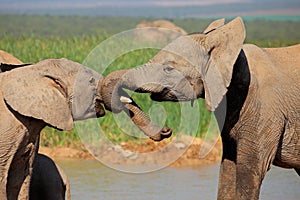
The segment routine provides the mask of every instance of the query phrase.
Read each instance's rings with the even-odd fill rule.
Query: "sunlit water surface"
[[[101,164],[97,161],[91,160],[61,160],[57,162],[64,170],[68,176],[71,186],[71,198],[74,200],[92,200],[96,199],[113,200],[165,200],[169,199],[176,200],[194,200],[198,199],[205,200],[209,200],[216,199],[217,193],[218,176],[219,170],[219,164],[215,164],[197,167],[169,168],[165,168],[154,172],[142,174],[132,174],[120,172],[109,168]],[[272,167],[265,178],[261,191],[260,199],[265,200],[300,200],[300,178],[294,170],[288,170],[275,167]]]

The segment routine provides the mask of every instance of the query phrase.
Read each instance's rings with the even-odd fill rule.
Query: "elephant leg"
[[[263,176],[264,178],[265,172],[262,176],[262,172],[258,172],[261,170],[256,171],[254,169],[258,168],[257,167],[253,165],[249,166],[244,166],[238,163],[237,168],[236,191],[237,198],[235,199],[251,199],[255,200],[259,198],[260,188],[262,182]]]
[[[35,145],[30,145],[29,150],[30,148],[29,159],[27,164],[28,166],[27,168],[26,166],[27,174],[21,186],[20,193],[19,191],[18,199],[27,200],[29,199],[29,195],[30,183],[33,171],[33,166],[36,155],[38,151],[39,141],[39,135],[37,135],[37,139],[35,141]]]
[[[29,189],[31,176],[29,174],[25,179],[21,187],[20,192],[18,198],[19,199],[29,199]]]
[[[223,153],[221,165],[218,189],[218,199],[221,200],[231,199],[235,199],[236,179],[236,145],[235,141],[228,137],[222,135]]]
[[[5,167],[1,166],[0,169],[0,199],[4,199],[3,200],[7,199],[7,176],[8,172],[6,168],[5,170]]]
[[[218,192],[218,199],[221,200],[231,200],[235,199],[236,178],[236,165],[233,161],[226,159],[224,159],[221,164],[220,175],[219,179]]]
[[[5,199],[7,198],[6,191],[6,183],[2,182],[0,184],[0,199],[6,200]]]
[[[271,142],[267,144],[261,142],[262,140],[257,135],[252,138],[240,139],[238,143],[237,155],[236,178],[236,199],[251,199],[255,200],[259,199],[260,190],[262,182],[269,168],[275,157],[276,151],[276,147],[275,142],[270,145]]]

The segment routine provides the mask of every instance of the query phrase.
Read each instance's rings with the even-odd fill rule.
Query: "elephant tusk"
[[[127,97],[121,96],[120,99],[121,102],[124,103],[132,103],[132,100],[131,99]]]

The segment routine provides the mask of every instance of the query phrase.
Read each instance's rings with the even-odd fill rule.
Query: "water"
[[[29,0],[25,1],[17,0],[1,1],[0,12],[2,14],[14,14],[37,15],[58,15],[105,16],[121,16],[130,17],[163,18],[200,18],[230,16],[236,16],[241,15],[256,19],[257,18],[271,20],[274,18],[268,16],[272,15],[279,20],[299,20],[299,10],[300,6],[299,1],[293,0],[276,1],[264,0],[240,1],[240,3],[236,3],[235,1],[215,1],[210,4],[211,1],[207,0],[197,1],[187,1],[183,0],[171,1],[162,1],[161,5],[159,1],[145,1],[129,0],[125,1],[117,0],[77,0],[73,1],[65,0],[45,0],[41,1],[35,0]]]
[[[162,199],[187,200],[192,200],[196,199],[207,200],[216,199],[217,191],[219,164],[215,164],[197,167],[171,168],[167,168],[154,172],[143,174],[131,174],[119,172],[104,166],[98,162],[93,160],[69,160],[67,161],[58,161],[59,165],[64,169],[69,178],[71,186],[71,198],[74,200],[92,200],[96,199],[113,200],[158,200]],[[260,199],[265,200],[274,200],[279,199],[298,200],[300,196],[300,178],[294,170],[287,170],[275,167],[272,167],[272,170],[268,172],[263,184],[261,191]]]

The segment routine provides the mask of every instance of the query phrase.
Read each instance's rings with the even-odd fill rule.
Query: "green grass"
[[[2,37],[0,41],[0,48],[12,54],[24,62],[28,63],[37,62],[44,59],[49,58],[60,58],[64,57],[72,60],[78,62],[82,62],[87,55],[94,47],[107,38],[106,35],[80,36],[71,36],[68,38],[62,38],[58,36],[49,37],[45,36],[41,37],[41,36],[30,35],[32,36],[17,36],[19,37],[8,36]]]
[[[24,62],[35,62],[47,58],[57,58],[64,57],[81,63],[90,51],[97,45],[107,37],[105,36],[95,35],[93,36],[83,36],[85,37],[74,36],[69,38],[51,37],[36,37],[32,36],[26,37],[5,37],[0,40],[0,48],[16,56]],[[180,123],[181,107],[179,103],[162,103],[154,102],[150,100],[149,94],[133,94],[133,97],[138,104],[147,113],[149,109],[155,104],[161,105],[167,114],[167,119],[166,124],[160,124],[161,126],[166,125],[173,128],[173,129],[176,134]],[[104,76],[111,72],[119,69],[130,68],[140,65],[146,62],[159,51],[156,49],[141,49],[143,50],[132,51],[116,59],[107,69],[104,73]],[[60,146],[64,145],[71,146],[80,141],[80,139],[75,129],[72,131],[63,131],[63,132],[47,127],[42,131],[41,138],[41,145],[46,146]],[[106,116],[99,119],[102,129],[111,140],[115,142],[127,141],[136,138],[127,135],[119,128],[115,121],[115,117],[107,110]],[[206,112],[202,117],[197,134],[199,136],[206,130],[207,122],[210,118],[210,113]],[[188,124],[184,124],[184,127],[180,127],[180,130],[188,133],[190,129]],[[137,129],[132,131],[131,135],[138,134],[139,130]],[[203,104],[202,100],[199,100],[200,107],[202,108]]]
[[[77,62],[82,63],[90,51],[112,34],[132,28],[143,19],[137,18],[104,18],[76,17],[40,16],[36,18],[29,16],[0,16],[0,49],[9,52],[24,62],[29,63],[36,62],[43,59],[50,58],[59,58],[64,57]],[[134,93],[133,97],[140,107],[148,114],[149,108],[156,108],[163,112],[167,117],[165,124],[161,124],[162,118],[158,117],[154,120],[160,125],[166,125],[172,128],[175,133],[196,134],[199,138],[206,134],[212,116],[205,108],[205,104],[203,100],[198,100],[194,109],[196,113],[201,112],[200,120],[196,120],[193,115],[186,116],[182,113],[191,108],[189,102],[179,103],[155,102],[151,101],[148,94],[140,94]],[[300,39],[299,30],[300,22],[278,22],[280,26],[274,26],[274,22],[253,22],[246,23],[248,36],[246,42],[253,43],[263,47],[275,47],[286,46],[299,43]],[[103,73],[104,76],[115,70],[135,67],[146,62],[159,51],[156,49],[143,49],[130,52],[117,58]],[[76,128],[72,131],[60,131],[47,127],[42,131],[41,138],[41,145],[48,146],[64,145],[71,146],[80,142],[80,138],[76,132]],[[115,118],[108,110],[105,117],[98,119],[102,129],[111,140],[115,142],[125,141],[135,139],[135,135],[140,131],[135,129],[130,125],[121,128],[132,128],[132,136],[125,135],[115,122]],[[209,22],[208,20],[190,19],[176,19],[173,21],[190,32],[202,30]],[[73,23],[77,21],[77,26],[73,27],[65,24]],[[183,124],[181,119],[184,116],[186,121]],[[89,127],[91,131],[95,131],[95,127]],[[217,131],[215,126],[212,131]],[[196,22],[199,26],[195,27]],[[47,27],[43,26],[47,23]],[[23,18],[27,20],[22,21]]]

